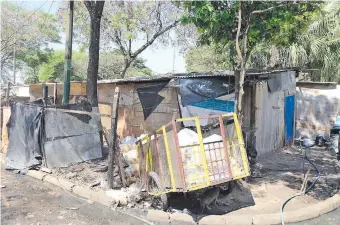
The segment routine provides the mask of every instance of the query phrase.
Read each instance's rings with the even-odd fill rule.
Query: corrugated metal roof
[[[189,73],[169,73],[162,75],[149,76],[135,77],[131,77],[123,79],[98,80],[98,84],[119,83],[134,83],[151,82],[164,81],[168,81],[172,79],[181,79],[194,78],[215,77],[230,77],[234,76],[234,72],[232,71],[222,71],[218,72],[213,72],[199,73],[195,72]],[[246,71],[246,76],[267,75],[274,73],[281,72],[289,71],[290,70],[294,70],[296,71],[298,69],[293,69],[271,70],[265,70],[251,69]]]

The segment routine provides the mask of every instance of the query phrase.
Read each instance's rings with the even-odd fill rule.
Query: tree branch
[[[237,31],[236,35],[235,46],[237,53],[238,57],[242,64],[243,59],[242,54],[240,49],[239,40],[240,32],[241,28],[242,16],[242,3],[241,1],[239,2],[240,6],[239,4],[238,15],[238,24]]]
[[[162,21],[160,17],[161,15],[160,8],[160,4],[162,3],[158,3],[157,10],[156,9],[156,14],[157,22],[159,26],[158,31],[161,31],[162,29]]]
[[[130,56],[134,58],[136,57],[142,52],[149,46],[160,36],[171,29],[179,24],[179,20],[176,20],[176,21],[162,30],[153,35],[153,37],[142,46],[134,53]]]
[[[286,6],[290,3],[286,4],[278,4],[280,5],[270,7],[266,9],[260,10],[256,10],[250,13],[253,14],[261,14],[274,9],[280,7]]]
[[[247,49],[248,33],[250,25],[249,26],[250,22],[250,17],[248,17],[246,24],[246,28],[244,34],[243,43],[242,56],[244,60],[245,58],[244,62],[246,63],[247,62],[246,58],[247,60]]]
[[[131,37],[128,41],[129,45],[128,47],[128,51],[130,58],[132,55],[132,42]]]
[[[117,31],[114,31],[114,39],[113,41],[117,44],[121,51],[123,55],[126,55],[124,56],[128,55],[128,54],[123,45],[121,41],[121,40],[120,36],[119,36]]]
[[[92,14],[93,4],[95,2],[89,1],[84,1],[84,3],[87,9],[90,13],[91,14]]]

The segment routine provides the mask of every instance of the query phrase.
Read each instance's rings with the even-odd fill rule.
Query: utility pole
[[[65,59],[64,76],[63,100],[62,102],[64,106],[65,105],[69,104],[70,90],[70,82],[71,74],[72,50],[73,27],[73,17],[74,5],[74,1],[70,1],[69,4],[69,14],[68,29],[66,33]]]
[[[14,48],[13,59],[13,85],[17,84],[16,83],[16,44],[14,44]]]

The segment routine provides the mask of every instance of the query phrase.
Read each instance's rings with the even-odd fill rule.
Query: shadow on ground
[[[238,185],[233,190],[230,194],[226,194],[220,193],[218,200],[219,204],[212,203],[209,207],[210,209],[206,208],[203,213],[200,207],[200,203],[196,196],[194,192],[192,193],[188,192],[186,196],[182,193],[171,193],[169,196],[169,203],[170,211],[177,211],[177,210],[188,213],[193,217],[196,222],[203,217],[210,215],[222,215],[242,208],[251,206],[255,205],[255,201],[249,188]]]

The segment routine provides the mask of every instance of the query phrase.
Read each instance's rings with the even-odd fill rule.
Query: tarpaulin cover
[[[99,132],[101,130],[100,123],[100,115],[91,113],[87,114],[65,112],[61,110],[50,109],[46,109],[44,117],[45,135],[44,151],[46,155],[46,159],[47,167],[65,167],[73,163],[75,163],[103,157],[102,156],[101,146]]]
[[[159,84],[145,87],[137,88],[137,92],[143,109],[144,119],[146,120],[148,116],[152,113],[163,100],[165,98],[157,94],[168,84],[166,83],[163,83]]]
[[[272,75],[270,79],[268,81],[268,85],[269,89],[271,92],[275,92],[281,90],[282,90],[282,75],[280,74],[275,74],[277,75]]]
[[[16,169],[21,170],[30,168],[41,164],[42,156],[41,147],[41,143],[42,115],[42,107],[17,103],[11,103],[11,115],[9,125],[9,143],[6,155],[6,169]]]
[[[228,83],[225,79],[219,78],[210,78],[198,79],[192,78],[194,79],[179,79],[180,92],[182,106],[185,106],[193,104],[204,101],[208,99],[220,97],[220,96],[232,93],[234,92],[234,86]]]

